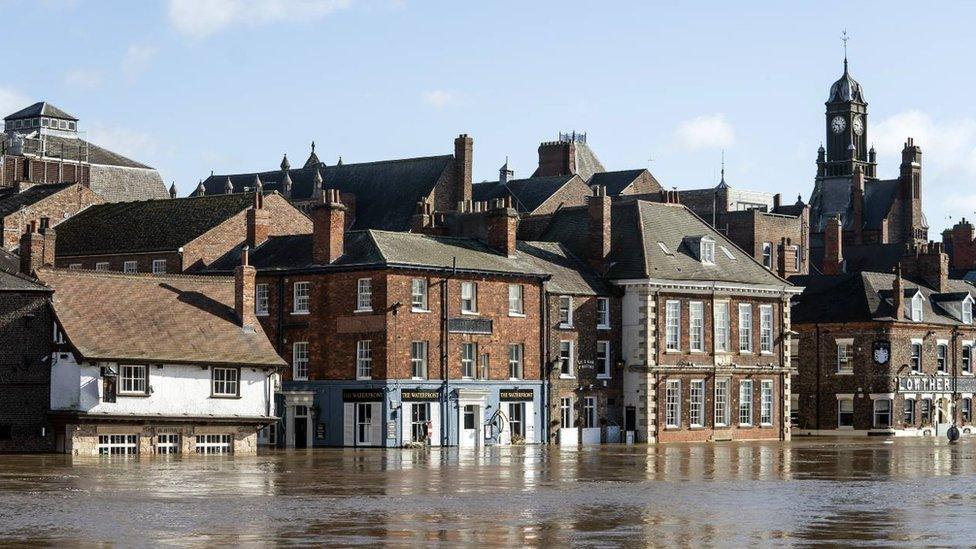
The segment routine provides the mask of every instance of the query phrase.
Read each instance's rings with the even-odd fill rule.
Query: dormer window
[[[922,306],[923,298],[921,293],[917,293],[912,297],[911,306],[911,320],[917,322],[922,321],[923,317],[923,310]]]
[[[967,295],[967,297],[963,300],[962,305],[962,322],[967,325],[973,323],[973,299],[971,295]]]
[[[715,241],[707,237],[700,240],[700,256],[702,264],[714,264],[715,260]]]

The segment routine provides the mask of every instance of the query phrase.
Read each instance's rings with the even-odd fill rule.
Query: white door
[[[460,408],[460,415],[459,424],[461,427],[460,432],[459,447],[474,448],[479,446],[481,427],[481,406],[476,404],[463,404]]]

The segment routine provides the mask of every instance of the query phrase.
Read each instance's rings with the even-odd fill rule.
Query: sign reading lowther
[[[919,392],[946,393],[959,391],[962,392],[976,392],[976,380],[972,377],[928,376],[903,376],[897,378],[897,389],[899,393],[915,393]]]

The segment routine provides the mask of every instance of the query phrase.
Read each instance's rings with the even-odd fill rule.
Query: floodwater
[[[327,450],[271,451],[255,456],[84,458],[51,455],[0,456],[0,545],[257,545],[536,546],[703,546],[916,545],[967,546],[976,545],[976,439],[953,445],[930,439],[888,441],[878,438],[843,440],[817,438],[782,442],[583,447],[575,451],[546,447],[489,448],[479,452],[459,450]]]

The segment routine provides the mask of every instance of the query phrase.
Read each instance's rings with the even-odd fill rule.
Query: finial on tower
[[[841,39],[843,43],[844,53],[844,62],[845,72],[847,72],[848,61],[847,56],[847,43],[850,38],[846,30],[846,28],[842,33]]]

